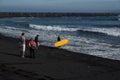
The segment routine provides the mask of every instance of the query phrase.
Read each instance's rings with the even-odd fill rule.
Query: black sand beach
[[[40,47],[36,54],[36,58],[35,59],[29,58],[29,51],[27,47],[26,57],[24,59],[19,56],[19,48],[17,40],[13,38],[7,37],[0,35],[0,80],[120,80],[120,61],[107,59],[89,55],[84,54],[80,53],[76,53],[61,49],[51,47],[41,46]]]

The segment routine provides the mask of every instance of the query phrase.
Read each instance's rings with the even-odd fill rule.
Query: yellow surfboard
[[[68,44],[69,40],[67,39],[62,39],[62,40],[55,42],[54,46],[57,47],[63,46],[67,44]]]

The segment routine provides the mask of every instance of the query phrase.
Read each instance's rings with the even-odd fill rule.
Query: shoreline
[[[35,59],[29,58],[29,50],[27,47],[26,54],[26,58],[22,59],[19,55],[19,49],[16,38],[6,37],[0,34],[0,46],[1,44],[0,51],[0,79],[3,80],[9,79],[14,80],[21,80],[19,79],[26,80],[31,80],[29,79],[36,80],[113,80],[120,79],[119,74],[120,76],[120,61],[103,58],[86,54],[73,52],[62,49],[51,47],[49,47],[41,45],[39,48],[39,49],[36,54],[36,58]],[[4,76],[8,75],[7,76],[7,77]]]

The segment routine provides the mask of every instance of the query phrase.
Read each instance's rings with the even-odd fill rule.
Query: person
[[[21,34],[20,43],[20,55],[23,59],[25,56],[25,52],[26,44],[26,40],[25,33],[23,33]]]
[[[34,40],[36,43],[37,49],[39,46],[39,38],[38,40],[39,35],[36,35],[35,39]]]
[[[59,35],[57,38],[57,41],[60,41],[61,39]]]
[[[30,58],[35,58],[35,49],[37,48],[36,43],[33,39],[32,37],[29,42],[30,55]]]

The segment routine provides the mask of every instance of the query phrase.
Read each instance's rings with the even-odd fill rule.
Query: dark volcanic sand
[[[39,49],[36,54],[36,58],[35,59],[29,58],[29,50],[27,47],[26,56],[24,59],[19,56],[19,46],[17,41],[18,39],[11,38],[9,37],[5,37],[1,35],[0,36],[0,80],[120,80],[120,61],[112,60],[98,57],[94,56],[87,55],[80,53],[76,53],[61,49],[51,47],[41,46],[40,45]]]

